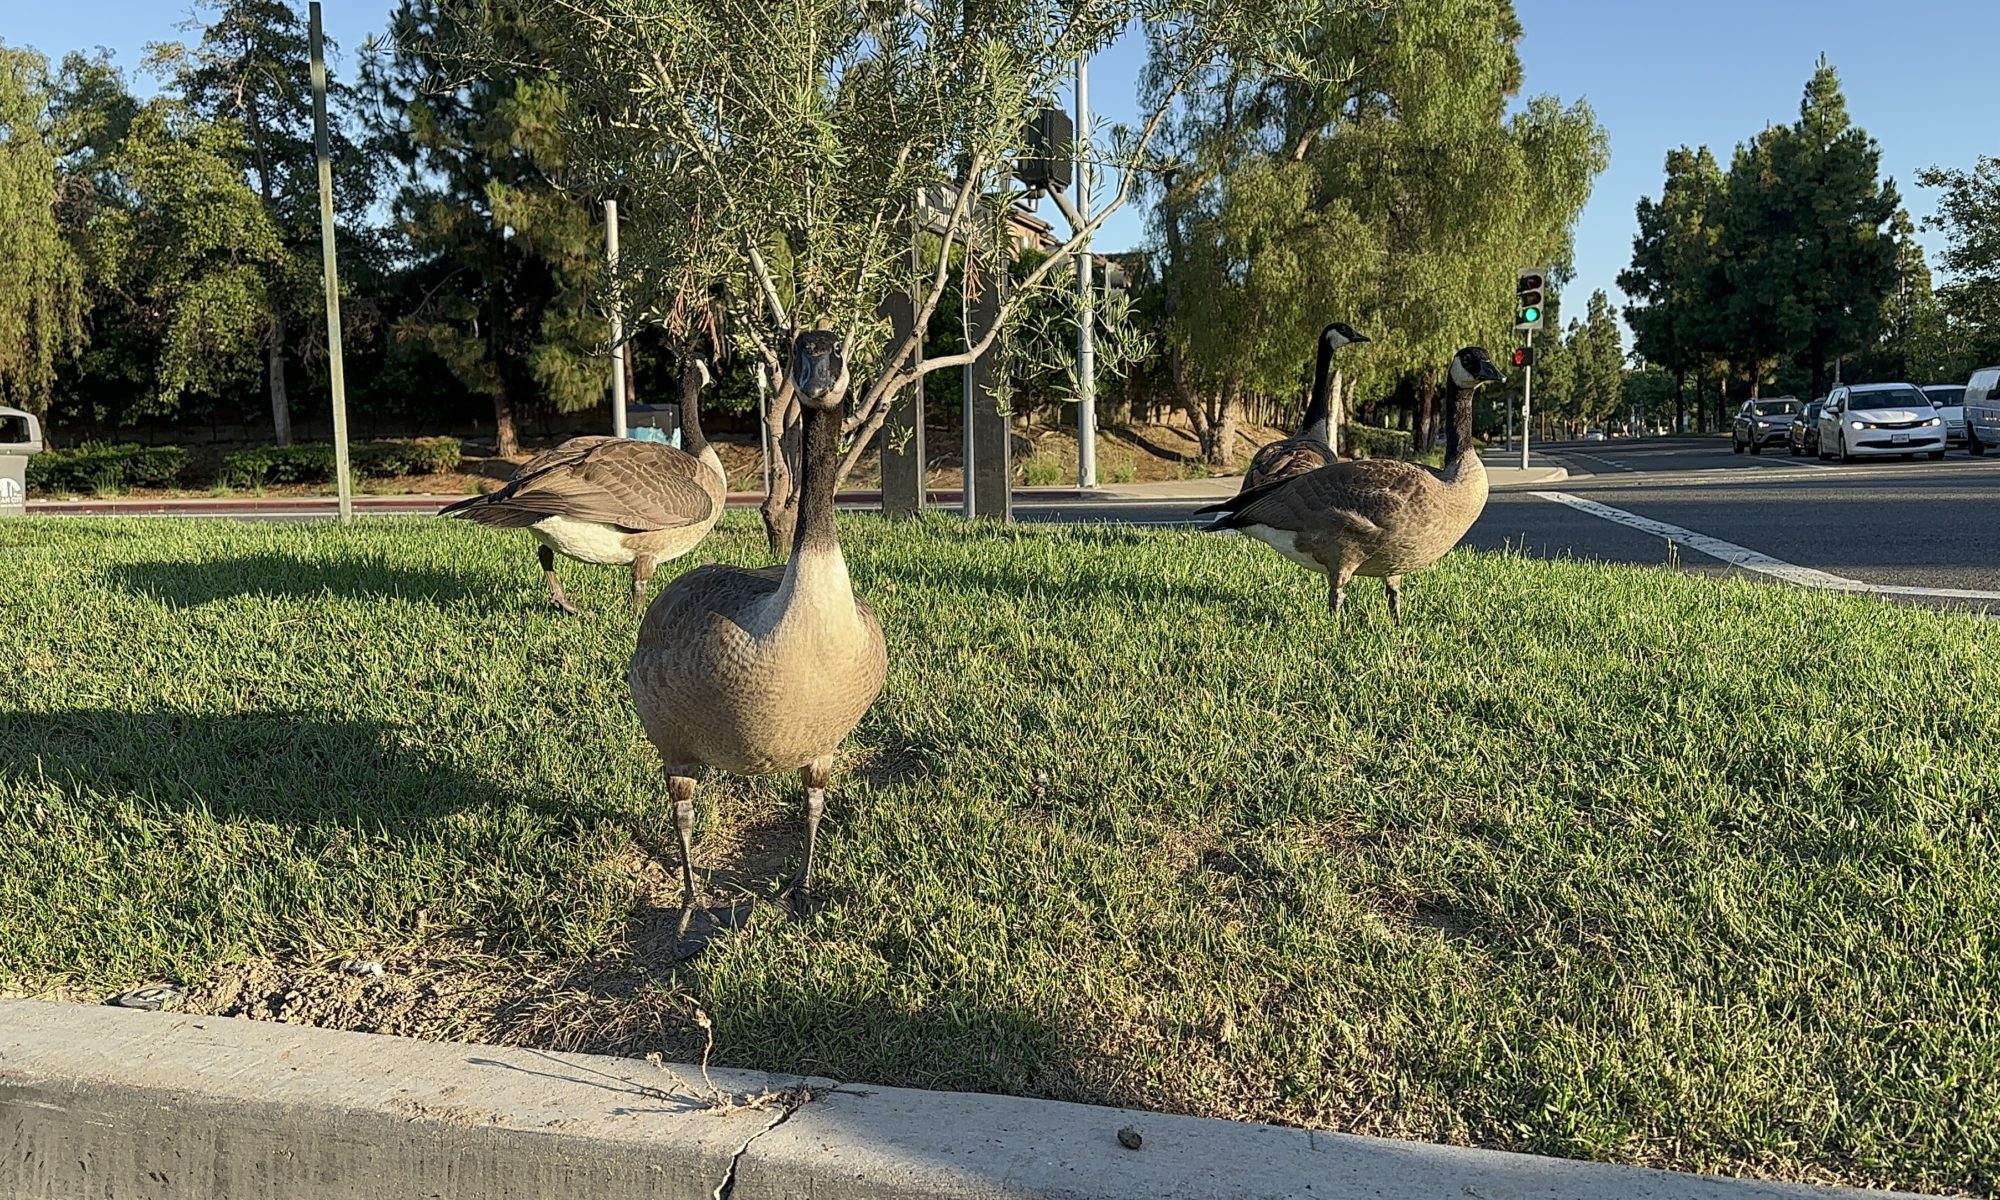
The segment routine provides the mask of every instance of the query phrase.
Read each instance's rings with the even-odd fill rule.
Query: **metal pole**
[[[353,507],[345,398],[343,352],[326,99],[327,75],[324,59],[320,0],[312,0],[309,7],[310,75],[313,94],[316,156],[322,241],[323,275],[327,319],[331,398],[333,414],[339,520],[344,524],[353,521]]]
[[[1078,398],[1079,488],[1097,488],[1096,443],[1094,317],[1094,268],[1088,232],[1084,232],[1078,247]],[[1075,161],[1078,216],[1087,231],[1090,214],[1090,166],[1087,155],[1091,141],[1089,123],[1087,57],[1079,56],[1076,66],[1076,136],[1078,151]]]
[[[621,438],[628,437],[627,396],[624,356],[624,336],[622,318],[622,290],[618,279],[619,261],[618,220],[616,199],[607,199],[604,203],[606,260],[612,288],[610,311],[611,369],[613,436]]]
[[[1533,367],[1531,363],[1523,368],[1523,394],[1521,408],[1522,419],[1521,438],[1521,469],[1525,470],[1529,469],[1529,456],[1531,400]],[[1526,346],[1532,351],[1534,330],[1530,328],[1527,332]]]

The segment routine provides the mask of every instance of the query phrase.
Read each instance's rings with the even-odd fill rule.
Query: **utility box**
[[[634,404],[627,407],[627,422],[628,436],[634,440],[658,442],[681,448],[682,438],[678,403],[662,404]]]
[[[29,458],[43,449],[42,432],[37,417],[17,409],[0,407],[0,517],[26,516],[26,469]]]

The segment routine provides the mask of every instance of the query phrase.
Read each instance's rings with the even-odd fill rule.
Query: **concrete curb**
[[[1410,1200],[1470,1196],[1495,1200],[1765,1200],[1892,1195],[1734,1180],[1017,1098],[872,1087],[757,1073],[714,1071],[712,1091],[698,1069],[623,1059],[388,1037],[237,1020],[14,1000],[0,1006],[0,1196],[45,1198],[149,1197],[153,1200],[446,1196],[461,1200],[661,1198],[665,1200],[861,1200],[1171,1200],[1176,1197]],[[1120,1144],[1128,1125],[1144,1139],[1137,1150]]]
[[[1518,468],[1495,467],[1488,465],[1489,486],[1493,489],[1536,487],[1563,481],[1571,476],[1565,467],[1532,467],[1525,470]]]

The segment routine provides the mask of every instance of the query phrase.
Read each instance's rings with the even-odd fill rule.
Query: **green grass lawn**
[[[1328,619],[1319,582],[1250,542],[1179,533],[846,523],[849,560],[891,639],[890,682],[845,755],[822,838],[826,911],[795,923],[768,900],[799,841],[795,780],[719,780],[704,790],[697,852],[710,890],[761,896],[747,927],[676,968],[659,951],[674,896],[671,813],[623,683],[636,624],[619,609],[623,572],[564,564],[571,595],[598,615],[578,622],[548,614],[527,538],[409,518],[291,527],[133,520],[0,522],[0,989],[91,997],[159,978],[189,984],[191,1007],[384,1030],[690,1058],[702,1050],[697,1008],[714,1017],[716,1062],[895,1084],[1006,1091],[1692,1169],[1986,1193],[2000,1185],[2000,631],[1984,620],[1854,598],[1644,571],[1459,553],[1409,583],[1406,628],[1389,628],[1377,587],[1357,586],[1345,623]],[[763,561],[755,523],[732,516],[702,552],[730,562]],[[383,960],[380,981],[340,973],[350,955]]]

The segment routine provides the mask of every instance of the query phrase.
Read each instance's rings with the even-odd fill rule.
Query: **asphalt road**
[[[1756,456],[1732,454],[1725,439],[1672,438],[1537,446],[1534,461],[1565,466],[1571,477],[1559,484],[1495,491],[1466,543],[1482,549],[1519,551],[1533,556],[1672,567],[1701,574],[1808,583],[1872,591],[1911,602],[2000,612],[2000,458],[1975,459],[1957,450],[1941,462],[1881,460],[1842,466],[1792,458],[1782,448]],[[1147,524],[1186,523],[1195,504],[1071,502],[1018,507],[1023,520],[1127,520]],[[1929,590],[1973,593],[1935,596]]]

